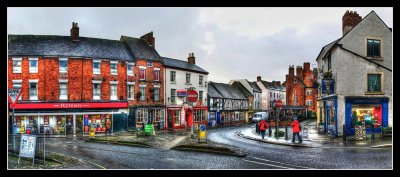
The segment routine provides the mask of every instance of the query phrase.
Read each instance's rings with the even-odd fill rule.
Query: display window
[[[369,105],[365,105],[359,104],[361,105],[352,105],[352,127],[354,127],[356,125],[360,126],[363,125],[374,125],[374,127],[381,127],[382,123],[382,106],[380,105],[373,105],[367,104]]]
[[[206,110],[202,109],[198,109],[200,110],[195,110],[193,111],[194,121],[197,122],[202,122],[206,121]]]

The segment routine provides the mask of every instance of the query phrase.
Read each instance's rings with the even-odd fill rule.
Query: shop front
[[[338,136],[338,114],[337,110],[338,106],[338,101],[337,96],[333,96],[331,97],[327,97],[323,99],[323,107],[321,110],[322,114],[324,114],[324,118],[323,122],[324,128],[324,133],[326,133],[328,132],[330,127],[333,127],[335,131],[335,136]]]
[[[78,134],[81,135],[87,135],[92,130],[98,133],[105,133],[107,127],[106,124],[109,120],[111,126],[109,126],[112,132],[127,130],[125,126],[119,122],[123,122],[124,116],[126,123],[127,102],[115,102],[107,103],[101,102],[103,103],[19,103],[15,105],[14,120],[10,115],[10,119],[13,124],[14,134],[28,134],[47,135],[56,137],[59,136],[65,136],[69,134],[74,135]]]
[[[240,124],[245,123],[245,116],[246,112],[244,111],[223,111],[220,116],[221,118],[221,125],[225,125]]]
[[[153,124],[153,127],[157,130],[164,129],[167,127],[165,117],[165,107],[159,106],[148,106],[146,107],[130,107],[129,109],[128,122],[128,128],[140,129],[144,129],[145,125],[148,124]]]
[[[366,133],[369,134],[371,133],[373,128],[375,133],[379,133],[382,127],[388,127],[388,106],[389,98],[385,97],[345,97],[345,109],[346,135],[355,135],[355,126],[366,126]]]

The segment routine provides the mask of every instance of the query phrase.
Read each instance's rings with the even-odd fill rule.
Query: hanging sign
[[[334,80],[332,79],[322,79],[322,93],[325,94],[334,94]]]

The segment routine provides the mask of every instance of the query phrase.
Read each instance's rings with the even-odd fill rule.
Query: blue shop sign
[[[334,83],[335,83],[333,79],[322,79],[322,93],[325,94],[334,94]]]

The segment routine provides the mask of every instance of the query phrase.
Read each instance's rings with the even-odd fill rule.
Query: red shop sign
[[[105,102],[103,103],[30,103],[26,104],[20,103],[15,105],[14,109],[56,109],[81,108],[127,108],[129,103],[125,102]],[[11,109],[11,104],[10,107]]]
[[[187,101],[192,102],[196,102],[198,98],[198,93],[194,90],[188,90],[187,93]]]

